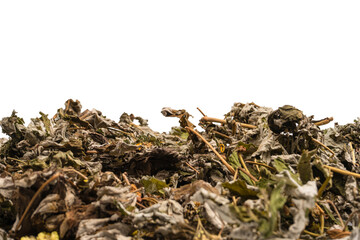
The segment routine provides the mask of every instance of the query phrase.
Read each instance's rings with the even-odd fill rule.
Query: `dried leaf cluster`
[[[201,131],[191,122],[191,115],[185,110],[163,108],[161,112],[166,117],[179,117],[180,127],[173,127],[169,133],[159,133],[150,129],[146,119],[123,113],[118,122],[109,119],[96,109],[82,111],[81,102],[69,99],[52,119],[42,112],[26,127],[23,120],[14,112],[1,120],[0,125],[9,138],[0,140],[0,238],[5,239],[148,239],[324,239],[360,239],[359,225],[360,201],[358,182],[360,175],[360,121],[323,130],[319,126],[329,123],[332,118],[315,121],[294,107],[287,105],[275,110],[253,104],[235,103],[229,112],[221,119],[207,116],[199,109],[203,116],[199,124]]]

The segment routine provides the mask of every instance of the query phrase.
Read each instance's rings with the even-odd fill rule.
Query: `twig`
[[[325,200],[325,202],[329,203],[334,209],[339,219],[341,224],[343,227],[344,229],[345,227],[345,226],[342,218],[334,203],[330,200]]]
[[[233,181],[235,181],[237,179],[238,175],[238,168],[236,168],[235,173],[233,177]]]
[[[237,203],[236,205],[237,201],[236,198],[234,197],[236,196],[232,196],[233,203],[236,207]]]
[[[197,109],[205,118],[206,116],[198,106]]]
[[[159,202],[157,199],[150,197],[143,197],[142,200],[144,200],[155,203],[155,204]]]
[[[226,120],[222,119],[215,118],[204,116],[200,121],[212,122],[216,122],[224,124],[226,123]]]
[[[142,188],[138,188],[135,190],[130,191],[133,193],[139,192],[144,189]]]
[[[245,161],[246,163],[258,165],[266,167],[274,171],[275,171],[277,170],[273,167],[266,165],[266,164],[253,161]]]
[[[321,186],[318,191],[317,197],[320,198],[321,198],[322,194],[325,190],[329,182],[332,178],[333,174],[331,170],[329,174],[329,175],[325,180],[323,184]]]
[[[199,121],[215,122],[221,123],[224,124],[226,123],[226,120],[222,119],[214,118],[205,116]],[[243,123],[239,123],[241,127],[249,128],[253,129],[258,128],[254,125]],[[237,121],[236,123],[238,123]]]
[[[352,144],[352,142],[349,142],[349,145],[351,152],[353,163],[355,165],[356,165],[356,161],[355,154]]]
[[[324,220],[324,214],[321,213],[320,216],[320,234],[322,235],[324,232],[324,223],[325,225]]]
[[[229,136],[214,130],[213,132],[218,135],[226,138],[231,139],[231,137],[229,137]]]
[[[185,160],[185,164],[188,166],[198,174],[200,174],[200,172],[193,167],[187,162]]]
[[[210,148],[216,155],[220,160],[227,168],[232,174],[235,174],[235,171],[232,166],[227,163],[222,157],[214,148],[204,137],[195,130],[189,127],[186,127],[184,128],[190,131],[196,135],[210,147]]]
[[[77,174],[83,178],[84,180],[88,180],[88,178],[84,175],[78,171],[74,169],[70,168],[63,169],[64,172],[72,172]]]
[[[325,214],[324,210],[315,202],[316,207],[317,207],[320,212],[320,214]]]
[[[258,172],[259,174],[260,172],[260,170],[258,164],[255,164],[256,168]],[[255,157],[254,162],[257,163],[257,159]]]
[[[333,117],[328,117],[330,118],[326,118],[317,122],[313,123],[318,126],[319,126],[327,124],[332,121],[333,121]]]
[[[86,154],[94,154],[99,153],[95,150],[88,150],[87,149]]]
[[[322,236],[319,234],[315,233],[305,230],[303,230],[303,232],[312,236],[317,237]]]
[[[40,186],[40,187],[36,192],[30,201],[27,206],[18,223],[15,228],[15,232],[17,232],[23,221],[26,215],[37,197],[46,186],[56,179],[61,175],[60,173],[56,173],[44,183]]]
[[[325,167],[331,170],[331,171],[339,173],[345,175],[353,176],[357,178],[360,178],[360,174],[359,174],[345,170],[344,170],[334,167],[326,165],[322,165]]]
[[[145,206],[137,202],[136,201],[136,205],[137,205],[144,209],[147,208]]]
[[[122,182],[115,174],[114,172],[108,171],[104,173],[108,173],[111,174],[118,183],[121,184]]]
[[[249,173],[250,173],[249,170],[248,170],[246,165],[241,154],[239,152],[238,154],[239,158],[242,165],[245,170]]]
[[[258,128],[254,125],[243,123],[235,122],[236,126],[238,123],[240,126],[246,128],[254,129]]]
[[[358,210],[353,212],[352,212],[345,223],[343,228],[342,231],[344,232],[345,231],[347,226],[349,222],[357,212],[359,215],[360,211]]]
[[[316,139],[315,138],[311,138],[314,142],[320,145],[330,152],[332,153],[332,157],[335,156],[335,152],[334,152],[328,147]]]
[[[239,152],[238,154],[239,158],[242,165],[245,171],[250,175],[251,175],[251,174],[246,165],[241,154]],[[252,180],[253,182],[253,184],[255,184],[254,180]]]
[[[248,176],[249,177],[254,181],[257,182],[258,180],[250,173],[243,169],[239,167],[238,169]]]
[[[122,176],[126,184],[130,186],[131,185],[125,173],[123,173]]]

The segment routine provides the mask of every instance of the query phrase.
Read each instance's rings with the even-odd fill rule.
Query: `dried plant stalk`
[[[221,123],[224,124],[226,123],[226,120],[222,119],[214,118],[205,116],[199,121],[215,122]],[[258,128],[254,125],[243,123],[239,123],[241,127],[243,127],[253,129]]]
[[[201,140],[205,142],[216,155],[220,160],[234,176],[235,172],[235,171],[232,166],[227,163],[225,159],[223,159],[223,158],[209,142],[200,134],[195,130],[189,127],[185,127],[185,128],[193,133],[198,136]]]
[[[41,186],[36,192],[30,201],[27,206],[18,223],[15,228],[15,232],[17,232],[22,223],[24,219],[31,207],[37,197],[42,191],[46,186],[56,179],[61,175],[60,173],[56,173],[44,183]]]

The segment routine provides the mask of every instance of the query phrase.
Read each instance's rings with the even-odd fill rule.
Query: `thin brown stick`
[[[226,138],[231,139],[229,136],[214,130],[213,132],[218,135]]]
[[[249,173],[251,176],[251,174],[248,169],[245,163],[241,154],[242,153],[238,153],[239,158],[242,165],[245,171]],[[253,179],[253,185],[255,183]]]
[[[325,214],[324,210],[316,203],[315,204],[315,205],[318,209],[320,212],[320,214]]]
[[[357,178],[360,178],[360,174],[359,174],[345,170],[344,170],[334,167],[326,165],[322,165],[325,167],[331,170],[331,171],[339,173],[345,175],[353,176]]]
[[[238,153],[239,158],[243,168],[249,173],[250,173],[245,163],[241,153]]]
[[[246,163],[258,165],[266,167],[274,171],[275,171],[277,170],[273,167],[266,165],[266,164],[253,161],[245,161]]]
[[[232,196],[233,203],[236,207],[237,203],[236,205],[237,201],[236,198],[234,197],[236,196]]]
[[[116,181],[120,184],[123,182],[116,176],[114,172],[108,171],[104,172],[107,173],[113,176]]]
[[[329,203],[334,209],[337,215],[340,220],[341,225],[342,223],[343,228],[344,228],[346,227],[340,214],[334,203],[330,200],[325,200],[325,202]]]
[[[317,197],[320,198],[321,198],[322,194],[325,190],[330,180],[332,179],[333,175],[332,171],[330,171],[329,176],[325,179],[324,183],[321,186],[318,191]]]
[[[325,225],[324,218],[324,214],[320,214],[320,234],[322,235],[324,232],[324,223]]]
[[[335,152],[334,152],[328,147],[316,139],[315,138],[311,138],[314,142],[320,145],[330,152],[332,153],[332,157],[335,156]]]
[[[303,230],[303,232],[312,236],[317,237],[322,236],[319,234],[315,233],[305,230]]]
[[[356,163],[355,152],[353,146],[352,147],[352,142],[349,142],[349,146],[351,151],[352,159],[354,166]]]
[[[359,210],[357,211],[352,212],[346,221],[342,230],[344,232],[345,231],[347,226],[349,222],[357,212],[359,215],[360,211]]]
[[[251,129],[255,129],[258,128],[254,125],[243,123],[235,122],[235,123],[240,125],[242,127]]]
[[[239,167],[238,169],[248,176],[249,177],[254,181],[256,182],[259,180],[257,179],[250,173],[243,169]]]
[[[155,204],[159,202],[157,199],[150,197],[143,197],[142,200],[144,200],[155,203]]]
[[[15,232],[17,232],[23,221],[26,215],[30,209],[32,205],[37,197],[46,186],[56,179],[61,175],[60,173],[56,173],[51,177],[44,183],[40,186],[40,187],[36,192],[30,201],[27,206],[18,223],[15,228]]]
[[[333,117],[329,117],[327,118],[326,118],[320,121],[313,123],[318,126],[319,126],[327,124],[331,122],[332,120],[333,122]]]
[[[259,174],[260,172],[260,170],[258,164],[255,164],[256,168],[258,172]],[[257,159],[255,157],[254,162],[257,163]]]
[[[237,179],[238,175],[238,168],[236,168],[235,173],[233,177],[233,181],[235,181]]]
[[[185,164],[188,166],[198,174],[200,174],[200,172],[193,167],[187,162],[185,160]]]
[[[87,149],[86,154],[94,154],[99,153],[95,150],[88,150]]]
[[[123,173],[122,176],[126,184],[129,186],[131,185],[125,173]]]
[[[221,123],[224,124],[226,123],[226,120],[222,119],[214,118],[205,116],[199,121],[215,122]],[[243,123],[239,123],[241,127],[249,128],[253,129],[258,128],[254,125]]]
[[[215,118],[204,116],[200,121],[215,122],[225,124],[226,122],[226,120],[222,119]]]
[[[197,109],[205,118],[206,116],[198,106]]]
[[[137,205],[144,209],[147,208],[145,206],[137,202],[136,201],[136,205]]]
[[[139,192],[143,190],[143,188],[138,188],[134,190],[131,190],[132,194],[133,193]]]
[[[64,172],[72,172],[77,174],[83,178],[84,180],[88,180],[88,178],[84,175],[78,171],[74,169],[70,168],[63,169]]]
[[[225,159],[222,158],[222,157],[214,148],[204,137],[195,130],[189,127],[185,127],[186,129],[190,131],[196,135],[210,147],[210,148],[220,160],[227,168],[232,174],[235,174],[235,171],[232,166],[227,163]]]

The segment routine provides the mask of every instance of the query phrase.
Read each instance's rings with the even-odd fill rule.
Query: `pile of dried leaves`
[[[40,112],[39,118],[33,118],[27,128],[15,112],[0,122],[2,129],[10,138],[0,140],[0,238],[7,239],[48,239],[195,239],[360,239],[359,220],[360,195],[357,180],[360,175],[360,122],[321,130],[318,126],[331,122],[331,118],[315,121],[294,107],[286,105],[274,111],[251,103],[247,104],[235,103],[223,120],[204,115],[199,124],[203,131],[195,130],[195,125],[189,121],[191,116],[187,111],[163,108],[162,113],[165,117],[179,117],[180,127],[175,127],[167,134],[154,132],[149,128],[146,120],[124,113],[118,122],[108,119],[95,109],[82,111],[80,101],[68,100],[52,119]]]

